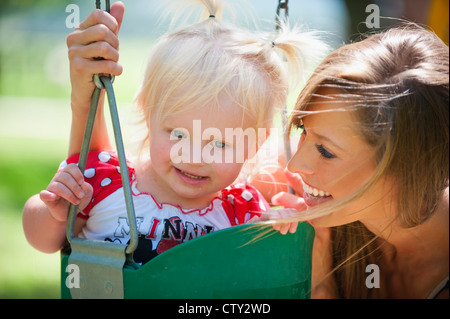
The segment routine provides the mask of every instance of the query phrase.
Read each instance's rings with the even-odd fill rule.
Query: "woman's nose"
[[[305,149],[304,145],[299,145],[297,151],[293,156],[289,162],[287,168],[288,166],[289,171],[296,173],[298,173],[304,175],[310,175],[314,173],[314,172],[312,164],[312,155],[307,152],[306,151],[306,147]]]

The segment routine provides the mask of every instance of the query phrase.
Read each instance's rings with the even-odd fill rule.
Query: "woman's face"
[[[316,98],[309,111],[325,111],[321,113],[314,113],[303,119],[304,130],[299,142],[297,151],[288,165],[289,170],[300,174],[303,184],[305,203],[310,207],[329,201],[343,198],[356,192],[368,182],[375,172],[376,167],[373,148],[366,142],[358,131],[356,120],[350,111],[340,111],[345,105],[338,103],[325,103],[325,98]],[[323,217],[319,217],[312,222],[317,226],[328,227],[337,226],[370,217],[376,205],[371,205],[379,202],[383,195],[382,187],[376,185],[371,190],[345,208]],[[322,95],[328,94],[325,90]]]

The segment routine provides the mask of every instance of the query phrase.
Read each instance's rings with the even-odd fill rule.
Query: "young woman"
[[[298,179],[293,185],[300,197],[281,192],[272,199],[274,203],[295,207],[302,211],[300,219],[310,219],[317,232],[313,265],[313,272],[316,288],[312,297],[353,298],[429,298],[448,296],[449,252],[449,205],[448,190],[449,168],[449,48],[434,34],[416,26],[405,26],[374,35],[360,42],[347,45],[330,54],[316,70],[299,97],[291,123],[302,131],[297,151],[288,165],[290,171],[289,180],[293,180],[292,174],[296,172]]]

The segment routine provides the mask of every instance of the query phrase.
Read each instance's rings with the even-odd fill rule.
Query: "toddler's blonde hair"
[[[256,128],[267,128],[271,126],[275,110],[285,106],[291,78],[294,82],[301,77],[308,60],[326,55],[328,48],[314,33],[304,33],[286,26],[270,40],[260,35],[223,22],[220,18],[225,4],[223,0],[169,0],[172,4],[176,4],[177,10],[186,10],[188,6],[196,5],[204,7],[204,20],[199,23],[183,28],[162,37],[155,46],[149,60],[144,80],[136,96],[135,102],[142,113],[142,120],[149,123],[151,116],[156,116],[156,121],[162,121],[168,115],[173,116],[197,107],[212,106],[220,109],[219,98],[226,97],[243,109],[243,121],[252,120]],[[284,52],[284,58],[278,54],[276,48]],[[291,72],[286,72],[285,59]],[[144,145],[149,141],[148,133],[144,141]]]

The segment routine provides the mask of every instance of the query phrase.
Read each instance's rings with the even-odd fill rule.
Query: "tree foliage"
[[[46,7],[44,6],[50,7],[53,5],[61,5],[62,0],[0,0],[0,14],[4,14],[8,11],[17,11],[31,9],[37,7]],[[66,4],[73,3],[73,1],[67,0],[63,0]]]

